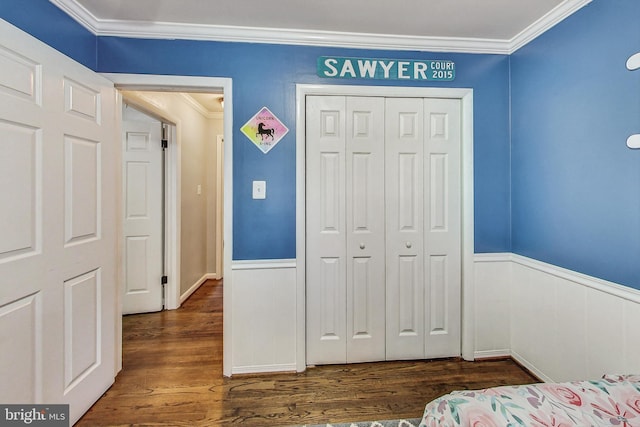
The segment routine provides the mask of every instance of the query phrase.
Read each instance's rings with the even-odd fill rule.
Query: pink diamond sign
[[[263,107],[260,111],[251,118],[240,130],[264,153],[267,153],[287,134],[289,130],[267,107]]]

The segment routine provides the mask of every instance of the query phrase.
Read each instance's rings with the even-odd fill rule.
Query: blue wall
[[[512,107],[512,244],[514,252],[580,272],[640,289],[640,151],[626,148],[626,139],[630,134],[640,133],[640,71],[630,72],[625,67],[626,60],[640,49],[640,2],[636,0],[596,0],[589,5],[511,56]]]
[[[476,252],[510,252],[509,146],[509,57],[499,55],[433,54],[418,52],[381,51],[221,42],[149,40],[104,37],[98,40],[98,71],[107,72],[232,77],[233,81],[234,131],[234,221],[233,258],[237,260],[295,258],[295,133],[295,83],[356,84],[382,84],[376,81],[322,79],[316,76],[316,61],[319,56],[352,56],[387,58],[448,59],[456,62],[456,80],[452,83],[429,84],[432,86],[469,87],[474,89],[475,127],[475,225]],[[263,106],[267,106],[290,130],[286,137],[265,156],[240,132],[239,128]],[[268,199],[264,200],[251,200],[251,184],[252,180],[266,180]]]
[[[96,37],[48,0],[0,0],[0,17],[77,61],[90,68],[95,70],[97,61],[96,48]]]
[[[322,80],[315,75],[316,57],[326,55],[455,60],[457,67],[457,80],[445,86],[474,88],[475,178],[475,252],[513,252],[640,289],[640,152],[627,149],[624,141],[631,134],[640,132],[640,71],[630,72],[623,67],[627,58],[640,50],[640,3],[636,0],[596,0],[511,56],[444,54],[191,41],[168,41],[94,37],[46,0],[3,0],[0,4],[0,16],[96,71],[232,77],[234,86],[234,259],[295,258],[295,83],[339,83],[335,80]],[[265,156],[239,132],[240,126],[265,104],[291,128],[286,138]],[[254,202],[250,196],[252,180],[267,180],[269,199]],[[373,84],[369,81],[349,80],[348,84]]]

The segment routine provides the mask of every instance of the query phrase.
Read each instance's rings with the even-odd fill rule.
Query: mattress
[[[640,427],[640,375],[605,375],[599,380],[556,383],[545,383],[516,386],[503,386],[479,390],[455,391],[426,404],[420,427],[456,427],[521,426],[534,427],[603,426]]]

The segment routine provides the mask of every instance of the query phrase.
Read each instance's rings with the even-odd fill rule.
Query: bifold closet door
[[[307,245],[307,364],[315,364],[385,360],[385,312],[384,157],[384,98],[354,97],[311,96],[306,98],[307,112],[306,183]]]
[[[386,102],[385,118],[386,226],[386,258],[387,264],[386,287],[386,360],[460,356],[461,286],[461,114],[460,100],[431,98],[419,99],[388,98]]]
[[[306,180],[307,364],[318,364],[460,356],[461,253],[461,138],[460,101],[455,99],[310,96],[306,98],[307,111]]]

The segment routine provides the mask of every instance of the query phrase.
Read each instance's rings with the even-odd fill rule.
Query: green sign
[[[317,76],[325,78],[357,79],[403,80],[414,81],[453,81],[455,77],[455,62],[447,60],[421,60],[399,59],[353,58],[321,56],[317,61]]]

